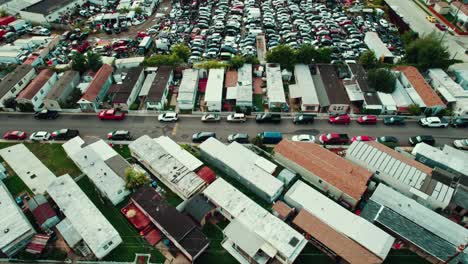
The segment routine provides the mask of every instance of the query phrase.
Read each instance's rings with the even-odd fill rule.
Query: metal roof
[[[446,90],[451,96],[457,99],[464,98],[468,98],[468,90],[465,90],[441,69],[429,69],[428,74],[428,75],[431,79],[431,84],[433,88],[437,90],[443,94],[442,90]]]
[[[196,69],[184,69],[182,78],[178,91],[177,102],[180,108],[180,104],[185,105],[191,105],[191,108],[193,108],[195,102],[194,101],[195,94],[197,90],[198,86],[198,70]]]
[[[74,247],[83,239],[79,233],[76,230],[71,223],[68,218],[66,218],[56,225],[56,227],[59,232],[68,245],[73,248]]]
[[[34,70],[33,66],[23,64],[16,67],[13,72],[10,73],[1,80],[0,85],[0,98],[1,98],[6,94],[21,80],[30,72]]]
[[[387,108],[392,106],[395,107],[396,107],[397,104],[393,98],[391,94],[381,92],[377,92],[377,95],[379,99],[383,106],[387,107]]]
[[[387,183],[398,189],[407,188],[411,189],[414,194],[425,200],[430,197],[441,204],[448,205],[455,189],[431,178],[432,169],[389,148],[377,142],[356,142],[352,143],[346,152],[346,158],[361,165],[374,172],[377,178],[382,178],[389,177],[390,179]]]
[[[123,242],[119,234],[109,221],[104,217],[94,204],[69,175],[64,175],[55,179],[49,186],[47,190],[50,196],[69,220],[73,227],[80,235],[90,249],[99,260],[112,251],[116,247]]]
[[[150,72],[146,77],[143,84],[139,94],[138,96],[147,96],[154,80],[155,80],[157,73],[155,72]]]
[[[281,69],[279,65],[280,64],[267,64],[266,68],[267,88],[267,95],[270,103],[286,103],[286,100],[283,86]]]
[[[183,199],[186,200],[198,192],[204,187],[205,183],[200,177],[187,167],[182,164],[179,160],[168,152],[157,142],[146,135],[144,135],[132,142],[129,146],[133,156],[137,159],[159,179],[166,185]]]
[[[397,104],[397,106],[402,107],[407,107],[412,104],[414,103],[406,90],[403,86],[399,79],[396,79],[396,86],[394,91],[392,94],[392,96],[394,100]]]
[[[221,178],[219,178],[206,188],[203,192],[205,196],[218,206],[226,213],[265,241],[264,247],[272,247],[276,250],[291,263],[293,262],[307,244],[307,240],[302,235],[287,224],[276,217],[253,201],[244,194],[238,190]]]
[[[419,143],[412,149],[412,154],[416,156],[420,155],[427,159],[431,160],[444,165],[455,171],[468,176],[468,166],[466,154],[462,151],[455,149],[449,146],[445,145],[443,150],[436,148],[424,143]]]
[[[405,196],[385,185],[380,184],[371,197],[369,203],[364,209],[361,215],[371,221],[375,221],[396,233],[400,236],[421,248],[430,254],[437,257],[442,260],[446,260],[450,256],[456,253],[456,248],[460,245],[465,245],[468,241],[468,230],[454,222],[418,203],[414,200]]]
[[[24,144],[17,144],[7,148],[0,149],[0,155],[15,172],[34,194],[42,194],[46,192],[48,185],[56,179],[56,175],[49,170]]]
[[[174,141],[168,136],[161,136],[154,139],[162,148],[190,170],[194,171],[203,166],[203,162],[202,162]]]
[[[302,100],[302,105],[319,105],[319,101],[317,93],[313,79],[310,71],[308,66],[304,64],[296,64],[294,70],[294,75],[296,79],[296,85],[298,92],[301,96]]]
[[[248,189],[252,185],[273,200],[280,194],[283,188],[283,183],[271,174],[276,168],[277,166],[266,160],[237,142],[234,142],[227,146],[214,138],[209,138],[201,144],[199,146],[202,152],[217,160],[241,177],[244,182],[246,180]]]
[[[210,69],[209,71],[208,78],[205,95],[204,99],[207,103],[209,108],[211,103],[212,104],[213,104],[221,106],[222,97],[223,93],[224,81],[224,69],[222,68],[220,69]]]
[[[386,258],[393,244],[394,238],[371,223],[347,210],[335,202],[303,182],[299,180],[292,186],[284,196],[284,200],[290,205],[294,207],[298,210],[304,209],[331,227],[337,232],[342,233],[382,259]]]
[[[344,80],[344,86],[346,90],[346,92],[351,102],[355,102],[364,101],[364,96],[357,83],[351,82],[345,82]]]
[[[2,212],[2,216],[0,218],[0,226],[1,230],[0,235],[0,251],[4,248],[9,246],[13,243],[18,243],[17,239],[21,237],[28,232],[35,233],[34,229],[22,211],[18,206],[16,202],[9,192],[5,185],[0,181],[0,212]]]
[[[238,81],[236,89],[237,92],[236,97],[236,103],[241,102],[246,103],[252,103],[253,98],[252,97],[252,92],[253,94],[252,87],[253,83],[252,76],[252,65],[250,64],[245,64],[240,68],[239,67],[237,75]]]
[[[376,32],[367,32],[365,35],[364,41],[367,46],[368,46],[370,50],[374,51],[375,54],[378,59],[384,57],[389,57],[393,58],[394,56],[392,53],[386,46],[382,41],[379,36]]]

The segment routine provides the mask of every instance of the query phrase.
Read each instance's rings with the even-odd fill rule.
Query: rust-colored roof
[[[255,77],[253,81],[254,94],[263,94],[262,87],[262,86],[264,82],[261,77]]]
[[[394,158],[399,160],[411,166],[416,168],[421,171],[429,175],[432,175],[432,170],[430,167],[426,166],[421,163],[414,160],[405,156],[390,148],[380,143],[373,141],[367,141],[369,142],[364,142],[362,143],[368,144],[389,155]]]
[[[236,87],[237,85],[238,79],[238,75],[237,71],[231,70],[226,72],[225,81],[225,87]]]
[[[54,73],[52,70],[48,69],[44,69],[39,73],[35,79],[33,79],[29,85],[25,87],[25,89],[19,94],[17,98],[20,99],[26,99],[30,100],[35,96],[48,80],[52,77]]]
[[[275,154],[279,154],[295,163],[319,177],[326,182],[332,185],[356,200],[360,200],[362,196],[367,189],[367,184],[373,173],[364,168],[357,165],[339,156],[317,144],[306,142],[296,142],[288,140],[283,140],[274,148]]]
[[[293,209],[283,202],[282,201],[278,201],[272,206],[272,210],[276,212],[277,212],[278,215],[280,219],[284,219],[288,217],[291,213]]]
[[[320,220],[303,209],[302,209],[293,221],[295,225],[310,235],[349,263],[370,264],[376,264],[381,263],[384,261],[353,240],[338,232]]]
[[[103,64],[99,70],[97,72],[94,77],[94,78],[88,86],[86,90],[81,99],[84,100],[82,99],[92,102],[94,101],[101,90],[103,86],[108,79],[111,74],[112,74],[113,70],[111,66],[107,64]]]
[[[415,67],[411,66],[399,66],[393,69],[402,72],[406,77],[412,85],[424,102],[427,107],[442,106],[446,106],[437,94],[425,80],[424,78]]]

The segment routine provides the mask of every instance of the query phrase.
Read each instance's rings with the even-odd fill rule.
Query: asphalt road
[[[184,116],[176,123],[159,123],[156,116],[128,116],[122,121],[100,121],[95,115],[71,114],[63,114],[56,120],[35,120],[31,114],[4,113],[0,115],[0,134],[13,130],[21,130],[30,133],[36,131],[53,131],[63,128],[78,129],[83,138],[105,138],[108,132],[116,129],[129,130],[136,137],[147,134],[152,137],[167,135],[179,142],[190,142],[192,134],[202,131],[216,132],[218,138],[224,141],[230,133],[246,133],[253,137],[258,133],[264,131],[281,131],[287,139],[296,134],[309,134],[316,135],[331,132],[347,133],[350,137],[358,135],[381,136],[394,136],[398,138],[401,145],[408,145],[408,137],[418,135],[434,135],[437,145],[451,144],[454,139],[468,138],[468,128],[422,128],[414,121],[407,122],[406,126],[385,126],[381,121],[376,125],[360,125],[353,121],[349,126],[339,125],[331,125],[325,120],[315,120],[314,124],[308,125],[294,125],[290,119],[283,119],[280,124],[256,124],[254,120],[250,119],[245,123],[227,123],[225,119],[218,123],[202,123],[198,116]]]

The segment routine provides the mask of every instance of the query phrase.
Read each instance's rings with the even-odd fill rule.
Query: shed
[[[184,212],[194,220],[198,225],[203,226],[205,225],[207,219],[214,214],[216,208],[210,201],[205,198],[200,194],[198,194],[193,197],[187,201],[186,206],[185,204]]]

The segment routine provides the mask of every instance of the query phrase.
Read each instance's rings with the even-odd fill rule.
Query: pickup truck
[[[258,114],[256,117],[256,122],[259,123],[280,123],[281,121],[281,115],[279,114],[263,113],[265,114]]]
[[[434,117],[426,117],[428,118],[423,118],[418,121],[419,124],[424,127],[435,128],[448,127],[449,123],[449,121],[444,118]]]
[[[113,109],[106,109],[108,110],[103,110],[99,112],[98,117],[101,120],[123,120],[125,117],[125,112],[121,112],[117,110]]]
[[[335,145],[348,144],[350,140],[347,134],[329,133],[327,134],[323,134],[319,136],[319,142],[324,145]]]

